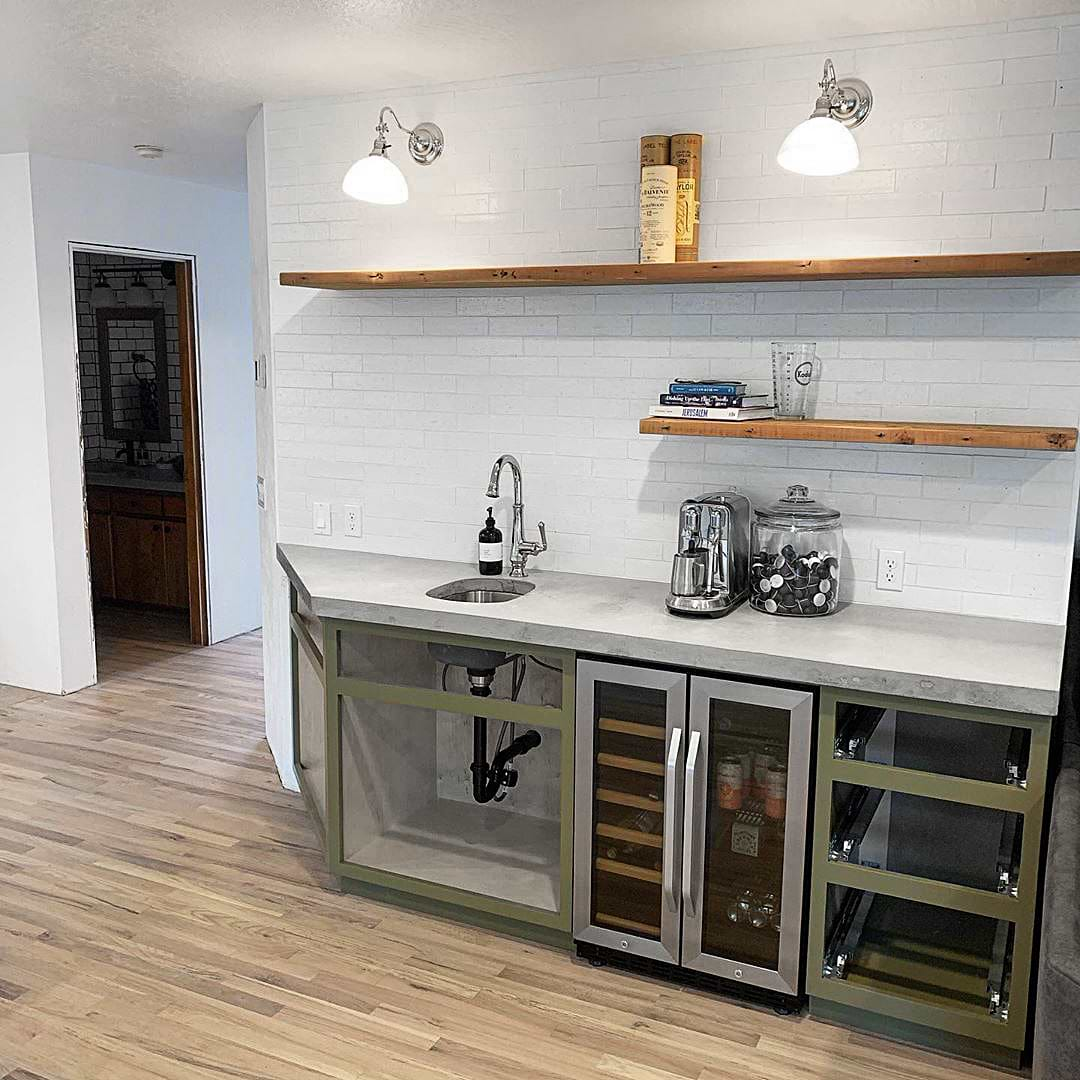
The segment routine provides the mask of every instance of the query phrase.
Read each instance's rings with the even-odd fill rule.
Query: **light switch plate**
[[[265,487],[265,478],[260,475],[257,478],[257,504],[260,509],[264,509],[266,504]]]
[[[343,531],[344,535],[352,537],[358,537],[362,536],[362,514],[361,507],[356,505],[347,505],[343,507],[344,522]]]
[[[323,502],[313,502],[313,532],[317,535],[332,535],[331,514],[331,507],[329,503]]]

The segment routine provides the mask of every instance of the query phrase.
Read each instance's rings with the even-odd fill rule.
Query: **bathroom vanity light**
[[[811,176],[832,176],[852,171],[860,164],[858,147],[850,129],[858,126],[868,117],[872,104],[872,96],[868,84],[851,76],[838,83],[832,60],[826,58],[820,93],[810,118],[797,125],[784,140],[777,155],[778,164],[788,171]]]
[[[153,292],[143,278],[140,271],[136,270],[132,279],[125,290],[124,299],[125,305],[131,307],[149,307],[153,305]]]
[[[342,185],[344,193],[355,199],[382,205],[403,204],[408,198],[408,186],[404,175],[386,153],[390,146],[386,137],[390,131],[385,118],[388,113],[399,129],[408,135],[408,149],[413,160],[419,165],[430,165],[440,156],[444,145],[443,133],[435,123],[422,122],[413,129],[404,128],[392,107],[384,106],[380,111],[373,148],[370,154],[354,163],[345,175]]]
[[[116,291],[105,276],[105,271],[101,269],[95,269],[96,278],[90,293],[90,304],[92,308],[116,306],[117,298]]]

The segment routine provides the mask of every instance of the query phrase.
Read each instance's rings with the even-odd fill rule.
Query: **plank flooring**
[[[281,790],[262,733],[260,637],[250,634],[201,651],[183,643],[184,626],[155,619],[133,621],[114,613],[99,620],[100,684],[65,699],[0,687],[0,1079],[5,1080],[348,1080],[880,1080],[988,1080],[1002,1073],[656,981],[589,967],[565,953],[337,893],[328,878],[300,797]]]

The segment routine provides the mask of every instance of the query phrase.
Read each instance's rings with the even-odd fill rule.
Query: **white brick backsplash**
[[[813,406],[819,416],[1023,423],[1075,423],[1080,409],[1080,286],[1068,279],[837,282],[599,289],[522,289],[333,293],[272,289],[279,537],[309,542],[313,498],[364,506],[364,538],[330,541],[375,551],[472,559],[490,461],[503,450],[523,460],[529,521],[547,520],[551,545],[540,566],[659,580],[667,577],[681,499],[730,482],[764,503],[798,480],[845,514],[844,596],[862,603],[1062,622],[1078,499],[1074,455],[639,436],[638,420],[674,376],[736,377],[770,390],[769,340],[794,336],[816,340],[822,368]],[[267,106],[271,275],[297,269],[629,261],[636,259],[638,136],[656,130],[704,132],[701,258],[799,258],[1080,248],[1080,19],[1063,16],[915,34],[876,35],[821,44],[712,54],[393,92],[402,116],[433,118],[447,132],[447,154],[429,170],[403,163],[412,191],[408,205],[387,211],[346,199],[339,184],[385,94]],[[808,113],[825,53],[874,87],[875,111],[857,134],[863,162],[848,176],[817,179],[786,174],[774,161],[785,130]],[[875,589],[877,550],[904,549],[908,568],[902,593]]]

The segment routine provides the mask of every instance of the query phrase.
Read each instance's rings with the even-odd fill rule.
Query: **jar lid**
[[[809,528],[819,528],[838,523],[841,517],[841,513],[818,502],[811,497],[806,485],[796,484],[788,487],[786,495],[765,507],[755,508],[755,515],[758,521],[768,524]]]

